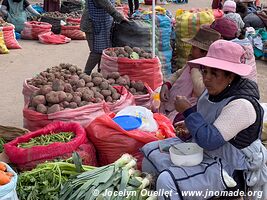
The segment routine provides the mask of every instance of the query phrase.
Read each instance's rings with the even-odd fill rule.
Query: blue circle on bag
[[[127,115],[122,115],[124,116],[120,116],[113,118],[113,121],[119,125],[125,130],[130,131],[128,130],[133,130],[139,128],[142,124],[142,120],[138,117]]]

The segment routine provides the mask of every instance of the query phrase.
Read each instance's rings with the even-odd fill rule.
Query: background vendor
[[[27,15],[26,10],[28,11],[35,16],[40,16],[40,14],[34,9],[33,8],[28,1],[29,0],[3,0],[2,5],[0,10],[3,16],[5,17],[7,22],[11,23],[15,26],[15,30],[16,32],[20,32],[23,30],[24,26],[24,22],[28,21],[27,20]]]

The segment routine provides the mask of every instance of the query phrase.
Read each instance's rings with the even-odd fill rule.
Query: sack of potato
[[[84,126],[91,122],[94,118],[107,112],[111,111],[115,112],[117,110],[130,105],[135,105],[133,95],[121,86],[117,86],[116,89],[98,72],[93,73],[89,76],[82,72],[82,70],[76,66],[69,64],[62,64],[48,69],[42,72],[32,79],[25,80],[23,87],[23,91],[25,103],[23,112],[24,120],[24,127],[30,130],[36,130],[45,126],[55,120],[60,121],[74,121],[79,123]]]
[[[123,86],[133,95],[134,95],[135,103],[137,106],[141,106],[151,109],[151,95],[153,91],[152,90],[147,83],[143,83],[143,82],[139,80],[137,81],[130,80],[129,76],[128,75],[124,75],[122,76],[117,72],[113,72],[106,75],[104,74],[108,81],[112,86],[114,86],[118,85]]]
[[[100,65],[101,73],[108,74],[114,72],[119,72],[120,75],[128,75],[131,81],[139,81],[146,82],[151,89],[154,90],[162,85],[163,79],[161,69],[161,65],[160,61],[158,57],[152,58],[151,53],[146,52],[142,49],[137,47],[132,47],[127,46],[123,47],[109,48],[104,50],[102,56]]]

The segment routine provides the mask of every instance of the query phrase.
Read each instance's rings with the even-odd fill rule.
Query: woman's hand
[[[175,104],[175,108],[177,112],[181,112],[182,113],[189,108],[193,107],[192,106],[190,102],[188,101],[186,97],[182,96],[176,96]]]
[[[190,136],[190,134],[186,126],[184,121],[181,121],[174,124],[174,125],[176,133],[176,136],[183,140],[183,141],[187,140]]]
[[[169,93],[169,89],[167,85],[165,84],[163,84],[160,91],[160,101],[163,102],[167,102],[169,99],[170,94]]]

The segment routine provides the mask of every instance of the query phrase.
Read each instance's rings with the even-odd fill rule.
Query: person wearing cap
[[[231,0],[228,0],[224,2],[223,9],[222,9],[224,13],[224,17],[227,18],[228,18],[234,21],[237,25],[239,32],[240,34],[241,32],[241,31],[244,27],[244,23],[241,17],[237,12],[236,14],[236,4],[235,2]]]
[[[174,103],[176,95],[181,95],[185,96],[189,99],[192,104],[196,104],[198,98],[204,90],[204,84],[203,86],[202,76],[198,68],[193,67],[186,64],[183,68],[177,71],[162,85],[160,93],[161,104],[160,107],[160,112],[165,114],[168,118],[175,122],[183,119],[178,119],[180,115],[177,116],[177,112],[175,110]],[[202,57],[206,55],[210,44],[217,40],[221,37],[219,33],[206,26],[201,26],[195,37],[191,39],[186,39],[182,41],[186,42],[192,45],[190,59],[194,59]],[[176,116],[176,120],[174,120]]]
[[[245,57],[246,61],[246,65],[247,64],[252,66],[252,70],[250,74],[244,77],[254,81],[257,82],[257,76],[256,61],[255,59],[253,47],[249,39],[248,38],[240,39],[237,37],[238,33],[238,29],[235,23],[229,19],[227,18],[219,18],[221,19],[216,19],[209,27],[217,31],[221,34],[221,36],[223,39],[232,41],[242,46],[246,52]]]
[[[176,144],[183,143],[179,138],[172,138],[157,142],[152,142],[147,144],[141,149],[144,155],[144,159],[142,165],[142,171],[158,175],[156,187],[157,191],[173,191],[169,199],[174,200],[183,199],[182,192],[187,191],[200,191],[207,195],[197,197],[197,199],[205,199],[210,198],[213,193],[207,194],[206,191],[223,191],[227,190],[236,191],[245,191],[245,186],[248,185],[252,191],[265,191],[267,188],[267,168],[266,164],[267,158],[267,151],[260,141],[263,116],[263,110],[259,102],[260,97],[258,87],[256,83],[248,79],[241,77],[249,74],[252,69],[250,65],[244,64],[244,57],[245,51],[241,46],[233,42],[224,40],[216,40],[209,48],[207,55],[201,58],[189,61],[189,63],[196,64],[200,67],[203,77],[203,81],[206,88],[200,97],[197,104],[197,109],[193,109],[192,105],[186,97],[180,96],[176,96],[175,106],[177,111],[183,113],[186,126],[192,137],[190,141],[196,143],[203,148],[203,159],[200,164],[192,166],[175,166],[170,159],[170,155],[163,151],[165,149]],[[164,197],[158,197],[159,200],[167,199]],[[262,198],[266,200],[267,196]]]

